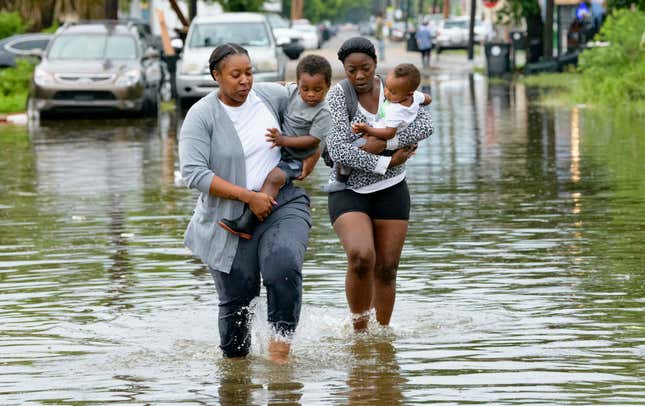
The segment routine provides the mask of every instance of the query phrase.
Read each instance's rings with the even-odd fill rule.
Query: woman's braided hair
[[[213,77],[213,70],[220,71],[220,63],[226,58],[232,55],[237,54],[243,54],[248,56],[247,50],[238,44],[234,43],[225,43],[216,47],[211,54],[209,60],[209,71]]]

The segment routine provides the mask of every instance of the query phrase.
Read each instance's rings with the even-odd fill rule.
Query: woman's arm
[[[182,176],[189,188],[197,189],[201,192],[222,198],[241,201],[247,204],[261,221],[270,213],[275,201],[270,196],[263,193],[254,192],[230,182],[214,174],[210,167],[210,136],[211,128],[204,120],[197,109],[193,109],[188,112],[182,126],[179,139],[179,150],[180,164]]]
[[[342,88],[338,84],[329,91],[327,98],[332,119],[332,126],[326,141],[329,154],[333,161],[338,162],[346,166],[366,171],[384,174],[388,168],[391,158],[389,157],[375,155],[364,151],[351,145],[352,140],[352,136],[345,98]]]

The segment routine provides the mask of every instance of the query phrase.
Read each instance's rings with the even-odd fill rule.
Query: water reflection
[[[645,238],[645,145],[638,133],[643,124],[632,117],[598,115],[584,109],[552,109],[534,103],[532,91],[520,85],[489,84],[483,76],[436,75],[423,78],[423,90],[431,93],[436,132],[409,163],[408,180],[412,194],[412,220],[400,268],[391,335],[372,335],[362,340],[353,340],[343,292],[345,256],[327,218],[326,195],[319,191],[329,172],[322,164],[304,184],[311,196],[314,223],[304,269],[304,303],[301,326],[294,342],[294,362],[283,369],[269,364],[260,344],[248,360],[237,363],[222,359],[217,348],[217,298],[207,270],[183,248],[182,238],[196,195],[177,183],[177,136],[182,117],[166,111],[155,120],[114,119],[109,121],[72,120],[40,123],[29,128],[0,127],[0,314],[2,320],[0,384],[3,404],[124,401],[130,403],[314,404],[527,403],[572,404],[638,403],[645,395],[641,375],[645,333],[642,327],[644,286],[642,242]]]
[[[403,392],[403,385],[407,380],[401,376],[400,368],[396,359],[396,350],[393,338],[377,337],[369,339],[357,339],[351,344],[350,353],[351,360],[347,383],[349,393],[341,398],[347,398],[350,405],[365,405],[372,404],[395,405],[403,404],[404,399]]]

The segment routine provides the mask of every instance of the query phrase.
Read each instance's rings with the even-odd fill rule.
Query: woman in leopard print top
[[[373,44],[365,38],[355,37],[344,42],[337,54],[343,64],[350,88],[356,95],[347,95],[339,83],[329,91],[327,99],[332,116],[332,129],[326,140],[330,157],[336,162],[353,169],[347,181],[347,189],[330,193],[328,200],[330,219],[347,255],[346,294],[355,330],[364,330],[371,314],[370,309],[375,309],[376,319],[381,325],[389,325],[394,304],[397,270],[408,227],[410,197],[405,178],[405,162],[413,154],[417,142],[430,136],[433,132],[431,115],[421,108],[416,119],[404,130],[397,133],[396,137],[386,142],[374,137],[368,137],[364,146],[360,148],[352,146],[352,142],[359,138],[360,134],[351,133],[351,123],[366,122],[371,125],[378,119],[377,112],[384,99],[382,81],[375,76],[376,56]],[[358,98],[358,107],[350,124],[348,103]],[[396,151],[390,156],[378,155],[386,149]],[[336,174],[332,170],[331,181]]]

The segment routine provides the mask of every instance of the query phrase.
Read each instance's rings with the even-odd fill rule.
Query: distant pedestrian
[[[378,49],[378,56],[381,61],[385,61],[385,42],[384,35],[385,23],[382,12],[378,12],[376,16],[374,37],[377,41]]]
[[[430,60],[432,45],[432,32],[430,28],[428,19],[424,19],[422,23],[419,27],[416,34],[416,39],[418,48],[421,53],[422,63],[423,68],[430,66]]]

